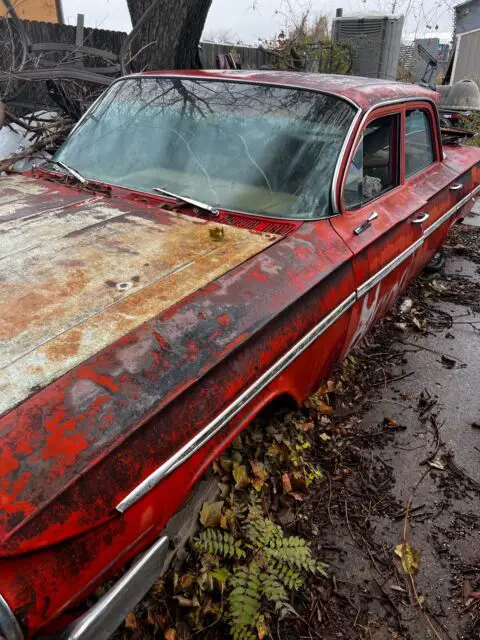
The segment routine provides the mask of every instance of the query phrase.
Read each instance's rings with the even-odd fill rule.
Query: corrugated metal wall
[[[480,0],[471,0],[470,2],[459,5],[455,7],[455,18],[454,35],[457,36],[462,33],[468,32],[480,28]]]
[[[451,84],[456,82],[465,78],[480,80],[480,28],[478,30],[468,34],[460,35],[457,39],[457,45],[452,73]]]

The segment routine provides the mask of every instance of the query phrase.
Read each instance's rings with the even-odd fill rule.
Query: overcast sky
[[[285,25],[285,19],[278,10],[282,11],[285,0],[213,0],[205,29],[205,35],[229,32],[244,42],[253,44],[259,39],[269,39]],[[130,20],[125,0],[63,0],[65,18],[68,23],[75,23],[77,13],[84,13],[86,26],[125,31],[130,30]],[[403,13],[410,6],[409,15],[404,33],[408,36],[412,35],[416,28],[418,37],[423,37],[438,26],[437,33],[445,37],[451,31],[452,15],[450,0],[396,0],[397,13]],[[323,14],[333,17],[336,6],[343,7],[345,13],[369,10],[377,11],[386,7],[390,8],[395,0],[341,0],[335,3],[324,0],[311,0],[312,13]],[[302,6],[303,0],[293,0],[294,6]],[[251,9],[254,1],[257,9]]]

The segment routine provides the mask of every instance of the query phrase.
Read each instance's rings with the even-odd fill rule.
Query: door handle
[[[430,216],[429,215],[428,213],[421,213],[418,217],[412,220],[412,224],[421,224],[427,220],[428,220]]]
[[[354,233],[355,235],[359,235],[364,231],[370,227],[372,221],[378,218],[378,213],[376,212],[372,212],[368,219],[364,221],[361,225],[354,229]]]
[[[463,184],[459,183],[456,183],[450,186],[450,188],[451,191],[457,191],[463,188]]]

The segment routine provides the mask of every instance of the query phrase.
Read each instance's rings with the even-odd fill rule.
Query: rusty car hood
[[[0,416],[39,390],[140,325],[271,244],[275,237],[230,227],[221,236],[218,224],[166,211],[159,206],[143,207],[137,202],[82,194],[59,185],[16,176],[0,180],[0,405]]]
[[[61,542],[119,516],[116,506],[144,477],[191,439],[274,360],[278,351],[290,347],[310,329],[315,318],[329,310],[330,297],[317,295],[318,287],[329,276],[333,292],[343,301],[352,287],[348,249],[329,223],[302,223],[282,235],[259,233],[230,225],[221,225],[165,210],[159,200],[113,189],[111,197],[99,196],[51,182],[7,178],[2,193],[16,191],[18,200],[0,213],[1,342],[0,489],[0,557],[29,553]],[[153,514],[149,506],[139,519],[135,508],[144,509],[140,501],[122,523],[143,531]],[[157,506],[166,518],[180,493],[174,486]],[[182,479],[182,488],[190,486],[209,459],[200,451],[197,470]],[[25,205],[24,186],[36,191]],[[311,310],[296,303],[308,294]]]

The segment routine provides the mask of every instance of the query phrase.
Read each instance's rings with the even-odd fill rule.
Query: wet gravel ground
[[[422,308],[429,328],[426,333],[407,329],[391,331],[395,324],[402,326],[395,317],[371,334],[367,356],[385,352],[384,375],[389,382],[362,395],[364,413],[355,426],[357,437],[348,441],[335,459],[325,452],[318,461],[328,473],[328,481],[305,510],[315,523],[313,534],[307,518],[302,531],[313,538],[318,555],[330,564],[331,581],[311,586],[310,594],[305,596],[304,621],[287,629],[281,637],[392,639],[480,639],[480,435],[480,317],[465,300],[480,286],[480,266],[476,261],[480,251],[480,234],[465,227],[451,235],[444,272],[414,285],[406,296],[413,296],[414,310]],[[420,571],[412,577],[404,574],[394,548],[406,540],[420,553]],[[424,300],[425,289],[433,286],[441,294]],[[339,469],[343,469],[343,479],[338,480]],[[375,364],[383,360],[373,357]]]

